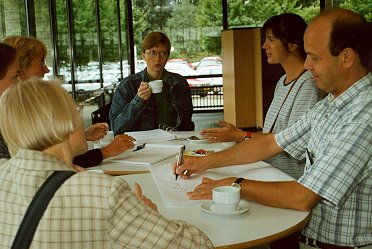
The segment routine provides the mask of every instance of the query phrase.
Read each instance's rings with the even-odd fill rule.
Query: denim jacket
[[[140,72],[129,76],[128,76],[119,83],[115,91],[109,114],[111,127],[115,134],[121,134],[130,131],[137,131],[154,129],[158,128],[156,102],[156,97],[152,94],[149,100],[145,101],[143,100],[137,95],[137,91],[142,81],[149,82],[150,80],[146,72],[147,68]],[[191,95],[191,91],[185,78],[178,74],[169,72],[164,69],[164,73],[169,74],[169,78],[171,97],[171,101],[178,115],[175,128],[182,131],[190,131],[194,130],[194,123],[191,121],[193,110]]]

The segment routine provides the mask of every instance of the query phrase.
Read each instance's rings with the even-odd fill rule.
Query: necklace
[[[288,91],[286,96],[283,101],[282,104],[279,109],[276,117],[270,129],[269,133],[272,133],[274,128],[274,126],[276,122],[280,112],[287,98],[293,87],[297,81],[306,70],[303,70],[296,78],[287,84],[285,84],[285,79],[283,82],[284,85],[287,85],[293,82],[293,83]]]
[[[306,70],[302,70],[294,79],[287,83],[285,83],[287,79],[287,76],[284,78],[283,83],[284,86],[291,84],[294,82],[296,82],[298,79]]]

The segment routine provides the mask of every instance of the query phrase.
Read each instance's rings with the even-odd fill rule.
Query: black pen
[[[182,164],[183,156],[185,148],[185,145],[183,145],[180,149],[178,156],[177,164],[177,168]],[[175,178],[177,181],[178,176],[177,172]]]

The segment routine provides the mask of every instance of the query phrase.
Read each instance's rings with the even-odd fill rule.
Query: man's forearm
[[[253,139],[250,139],[236,145],[226,150],[219,152],[213,154],[209,156],[203,158],[202,163],[205,169],[227,166],[232,165],[236,165],[256,162],[262,160],[266,159],[275,155],[283,151],[276,143],[275,139],[274,134],[264,134],[261,136],[259,136]]]

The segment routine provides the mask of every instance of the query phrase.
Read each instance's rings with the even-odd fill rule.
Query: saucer
[[[240,215],[246,212],[250,209],[250,205],[248,202],[244,201],[240,201],[238,206],[238,210],[232,212],[226,213],[222,213],[211,210],[211,206],[213,205],[212,201],[207,201],[209,202],[204,202],[201,204],[201,208],[204,212],[215,215],[220,216],[231,216]]]
[[[194,144],[208,143],[208,141],[204,139],[198,139],[198,140],[187,138],[186,140],[189,142],[196,143]]]

